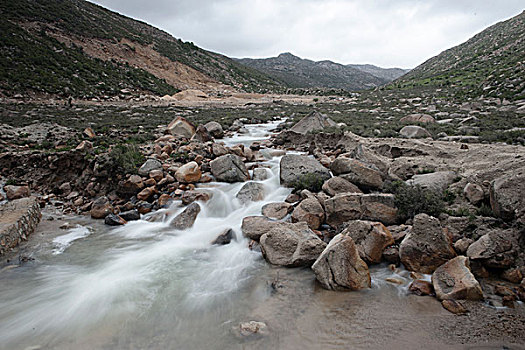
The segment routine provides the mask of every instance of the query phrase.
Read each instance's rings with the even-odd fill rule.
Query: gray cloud
[[[465,41],[470,37],[490,25],[515,15],[524,10],[522,0],[481,1],[476,0],[177,0],[95,0],[98,4],[124,14],[147,22],[187,41],[191,41],[201,47],[233,57],[266,57],[289,51],[299,56],[316,60],[327,59],[342,63],[370,63],[386,67],[397,66],[406,68],[415,66],[444,50]]]

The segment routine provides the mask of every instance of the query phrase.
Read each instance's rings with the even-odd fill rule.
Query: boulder
[[[214,177],[219,181],[227,182],[231,183],[236,182],[243,182],[249,180],[249,175],[248,171],[245,166],[240,157],[231,154],[227,154],[219,157],[214,160],[210,162],[211,170]]]
[[[410,126],[406,126],[402,128],[399,132],[401,136],[408,138],[423,138],[432,137],[432,135],[425,129],[419,126],[411,125]]]
[[[217,157],[219,157],[225,155],[229,153],[228,149],[222,144],[220,143],[213,143],[212,146],[212,154]]]
[[[505,220],[511,220],[515,219],[522,224],[525,224],[525,169],[521,168],[518,171],[503,175],[492,182],[490,188],[490,201],[493,212],[499,217]]]
[[[263,200],[265,195],[265,190],[264,185],[256,182],[246,182],[236,195],[236,197],[240,202],[241,204],[245,204],[250,202],[254,202]]]
[[[199,205],[194,202],[187,206],[183,212],[182,212],[173,219],[170,224],[171,227],[177,230],[184,230],[192,227],[201,209]]]
[[[367,264],[361,259],[357,247],[351,237],[341,234],[337,234],[330,242],[312,266],[312,270],[314,271],[316,278],[324,288],[332,290],[344,291],[357,290],[371,287],[371,279]]]
[[[248,216],[243,218],[241,229],[244,236],[251,239],[255,241],[259,241],[261,236],[270,230],[273,222],[269,220],[263,216]]]
[[[332,127],[337,125],[335,122],[325,115],[320,113],[315,110],[295,124],[290,130],[298,133],[305,134],[309,132],[321,130],[328,127]]]
[[[162,163],[159,161],[155,159],[147,159],[143,165],[139,168],[138,173],[140,176],[149,176],[149,173],[153,170],[162,170]]]
[[[413,186],[418,185],[424,188],[440,192],[442,192],[448,188],[450,184],[452,184],[457,177],[456,173],[452,171],[440,171],[432,173],[424,174],[419,174],[415,175],[410,179],[406,181],[407,184]]]
[[[253,180],[256,181],[263,181],[269,178],[269,171],[265,168],[255,168],[253,171]]]
[[[467,183],[463,190],[463,193],[465,197],[470,202],[475,205],[477,205],[484,200],[484,192],[482,187],[476,184],[472,183]]]
[[[291,216],[292,222],[306,222],[311,229],[316,230],[321,226],[325,219],[325,213],[323,208],[318,200],[314,197],[310,197],[305,199],[299,203],[293,211]]]
[[[349,154],[349,158],[355,159],[363,163],[368,164],[373,167],[377,169],[382,173],[385,174],[388,172],[390,160],[386,157],[375,152],[362,144],[358,144]]]
[[[434,286],[430,282],[422,280],[414,280],[409,286],[409,291],[414,294],[419,295],[417,296],[434,295]]]
[[[137,211],[139,210],[128,210],[130,211],[121,212],[119,215],[120,217],[126,221],[129,221],[140,220],[140,213]]]
[[[384,249],[394,243],[394,239],[389,231],[382,223],[368,221],[356,220],[354,221],[350,221],[342,234],[352,238],[358,249],[361,258],[369,264],[375,264],[380,263]]]
[[[147,201],[155,192],[156,194],[155,186],[150,186],[152,187],[147,187],[145,188],[136,195],[137,199],[143,201]]]
[[[440,266],[456,256],[452,243],[446,232],[441,226],[439,220],[426,214],[418,214],[414,219],[412,229],[405,237],[400,245],[400,257],[401,261],[408,270],[424,273],[431,273]]]
[[[290,203],[282,202],[277,202],[275,203],[271,203],[265,204],[262,208],[262,215],[270,219],[276,220],[280,220],[284,218],[291,212],[293,208]]]
[[[83,132],[83,136],[90,138],[95,138],[96,136],[95,132],[94,131],[91,127],[86,127]]]
[[[149,172],[149,177],[153,179],[158,183],[160,181],[164,178],[164,174],[162,170],[160,169],[156,169]]]
[[[454,314],[464,314],[468,312],[464,305],[455,300],[449,299],[445,300],[444,299],[441,303],[443,307],[444,308],[448,311]]]
[[[280,165],[280,184],[287,187],[294,187],[299,182],[309,176],[317,177],[323,182],[331,177],[329,170],[323,166],[315,159],[304,155],[290,154],[286,154],[281,158]]]
[[[363,193],[357,186],[345,179],[341,177],[336,176],[329,179],[323,184],[322,189],[324,192],[331,196],[335,196],[336,194],[343,193]]]
[[[191,183],[198,182],[202,176],[202,172],[197,162],[194,161],[187,163],[177,169],[175,175],[176,181],[186,183]]]
[[[324,249],[326,245],[323,241],[316,236],[314,232],[309,229],[306,223],[297,223],[274,222],[270,223],[270,230],[260,237],[260,245],[263,256],[270,264],[289,267],[304,266],[310,266],[313,264]]]
[[[203,143],[214,140],[213,139],[213,138],[209,133],[207,129],[202,125],[199,125],[196,129],[195,133],[194,134],[191,138],[192,141],[197,141]]]
[[[30,191],[28,186],[27,186],[6,185],[3,189],[5,190],[6,196],[8,200],[13,200],[28,197],[30,196]]]
[[[483,300],[483,292],[477,280],[471,272],[468,258],[464,256],[458,256],[440,266],[435,270],[432,276],[432,283],[438,300],[460,299],[475,300]]]
[[[511,229],[501,230],[497,229],[487,233],[481,237],[475,242],[470,245],[467,250],[467,255],[471,260],[481,262],[484,266],[492,268],[499,268],[503,269],[513,266],[516,259],[517,251],[519,246],[518,239],[519,233]]]
[[[387,225],[394,224],[397,220],[397,209],[394,203],[394,196],[390,194],[368,194],[344,193],[325,200],[326,223],[335,228],[347,221],[352,220],[362,220],[379,221]]]
[[[103,196],[96,199],[92,204],[90,212],[91,217],[95,219],[100,219],[104,218],[108,215],[113,212],[113,208],[107,197]]]
[[[234,231],[230,228],[231,229],[226,229],[220,233],[216,239],[211,242],[212,245],[225,245],[230,243],[234,236]]]
[[[400,122],[405,123],[435,123],[435,120],[431,115],[419,113],[414,113],[416,114],[411,114],[404,117],[400,119]]]
[[[127,223],[128,222],[121,217],[121,216],[114,214],[110,214],[106,216],[104,222],[106,225],[115,226],[123,225]]]
[[[189,139],[195,134],[195,127],[188,121],[182,117],[177,117],[169,124],[167,128],[167,132],[172,135],[177,136],[183,137]]]
[[[131,175],[129,179],[122,181],[119,182],[117,189],[117,193],[122,196],[128,198],[136,194],[144,188],[144,184],[140,175]]]
[[[222,126],[218,122],[213,121],[206,123],[204,126],[208,132],[211,136],[217,139],[223,138],[224,134],[224,132]]]
[[[361,188],[371,190],[383,188],[383,174],[376,168],[355,159],[343,157],[338,157],[332,163],[330,169],[334,175],[338,175]]]
[[[181,200],[184,205],[187,205],[196,201],[200,201],[204,202],[208,201],[211,197],[211,194],[207,192],[199,190],[200,191],[190,190],[188,191],[184,191],[184,192],[181,197]]]

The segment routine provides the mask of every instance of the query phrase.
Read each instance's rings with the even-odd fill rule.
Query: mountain
[[[515,100],[525,98],[525,10],[522,13],[508,20],[500,22],[482,31],[464,43],[443,52],[425,62],[391,84],[389,88],[396,88],[407,89],[423,87],[438,88],[450,88],[456,91],[456,94],[468,97],[485,96],[504,98]]]
[[[411,70],[410,69],[392,68],[384,68],[378,67],[374,65],[368,64],[349,64],[345,66],[357,69],[388,81],[392,81],[402,76]]]
[[[262,92],[278,88],[282,84],[274,79],[234,61],[222,55],[204,50],[189,42],[185,42],[147,24],[121,15],[89,2],[81,0],[15,0],[17,1],[0,1],[0,94],[11,96],[18,93],[47,94],[80,97],[114,96],[125,91],[150,93],[160,95],[173,93],[182,89],[195,88],[207,91],[221,91],[233,87],[240,90]]]
[[[355,67],[351,65],[344,65],[332,62],[327,60],[318,62],[297,57],[290,53],[283,53],[276,57],[261,59],[248,59],[250,58],[237,59],[237,61],[247,66],[258,70],[280,81],[293,88],[333,88],[349,90],[361,90],[375,87],[383,85],[393,80],[393,78],[386,77],[387,73],[381,72],[382,69],[374,66],[363,66]],[[375,74],[371,71],[380,72],[380,74]]]

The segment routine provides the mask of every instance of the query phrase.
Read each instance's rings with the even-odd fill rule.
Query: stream
[[[0,270],[0,349],[318,349],[419,348],[423,343],[426,348],[451,348],[452,344],[443,339],[438,328],[453,318],[434,298],[408,295],[409,273],[403,269],[392,271],[385,265],[371,266],[372,286],[370,290],[346,293],[326,291],[317,284],[313,272],[307,268],[286,269],[271,266],[265,262],[260,253],[248,250],[248,240],[243,238],[240,227],[244,216],[260,215],[263,204],[284,200],[291,191],[279,185],[279,157],[273,157],[263,164],[268,167],[269,179],[260,182],[265,186],[265,200],[242,205],[234,197],[243,184],[209,183],[197,187],[213,194],[207,203],[199,202],[201,210],[193,227],[181,232],[169,227],[169,221],[184,209],[177,200],[170,208],[146,215],[140,220],[115,228],[83,216],[67,216],[55,213],[52,208],[45,209],[43,220],[26,247],[33,260],[16,267],[7,266]],[[228,146],[267,139],[275,124],[246,125],[247,132],[224,140]],[[235,333],[239,323],[252,320],[261,321],[268,325],[268,335],[243,337]],[[215,246],[210,243],[224,230],[230,228],[236,232],[236,239],[224,246]],[[148,217],[163,211],[171,213],[165,222],[149,222]],[[404,283],[395,284],[384,281],[388,277],[396,277]],[[66,230],[57,228],[67,221],[74,226]]]

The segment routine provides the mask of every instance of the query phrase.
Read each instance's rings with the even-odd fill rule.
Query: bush
[[[412,218],[421,212],[436,217],[444,211],[444,204],[443,197],[441,193],[423,188],[419,185],[411,186],[402,181],[396,181],[385,184],[384,191],[395,195],[395,204],[398,209],[398,217],[402,222]]]
[[[298,178],[292,185],[294,189],[294,192],[299,192],[305,189],[315,193],[320,192],[322,188],[324,181],[321,175],[314,173],[309,173],[299,176]]]
[[[115,170],[126,173],[136,173],[139,166],[142,165],[145,159],[137,146],[127,144],[129,145],[117,145],[112,148],[109,154],[111,160],[115,168]]]

